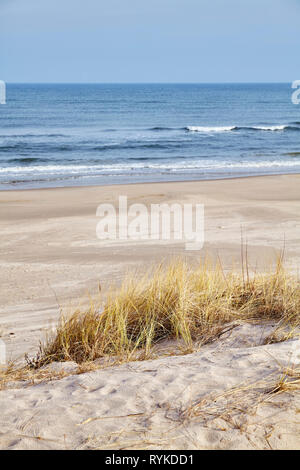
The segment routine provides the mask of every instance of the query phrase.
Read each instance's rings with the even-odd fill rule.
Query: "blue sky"
[[[0,0],[0,78],[8,82],[281,82],[289,82],[300,78],[300,0],[98,0]]]

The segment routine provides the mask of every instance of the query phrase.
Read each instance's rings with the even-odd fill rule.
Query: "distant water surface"
[[[0,189],[47,187],[140,182],[212,179],[230,177],[287,173],[300,173],[300,107],[291,103],[291,84],[177,84],[87,85],[63,84],[7,84],[7,105],[0,105]]]

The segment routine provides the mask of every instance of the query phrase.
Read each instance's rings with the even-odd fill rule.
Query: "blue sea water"
[[[290,84],[112,84],[7,84],[7,105],[0,105],[0,189],[87,185],[140,182],[212,179],[242,176],[289,173],[300,173],[300,107],[291,103],[292,92]]]

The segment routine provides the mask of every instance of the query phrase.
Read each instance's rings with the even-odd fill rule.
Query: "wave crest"
[[[225,132],[242,130],[265,131],[275,131],[294,130],[298,130],[300,129],[287,125],[273,125],[271,126],[213,126],[186,126],[186,130],[193,132],[213,133],[218,132]]]
[[[221,126],[217,127],[199,126],[187,126],[186,130],[193,132],[203,132],[207,133],[212,132],[222,132],[231,131],[237,128],[235,127],[237,126]]]

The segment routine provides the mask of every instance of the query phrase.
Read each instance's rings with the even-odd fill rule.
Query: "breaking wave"
[[[273,131],[296,130],[300,131],[300,127],[298,127],[287,125],[273,125],[271,126],[211,126],[213,127],[207,126],[187,126],[186,129],[187,131],[208,133],[225,132],[242,130],[265,131]]]

